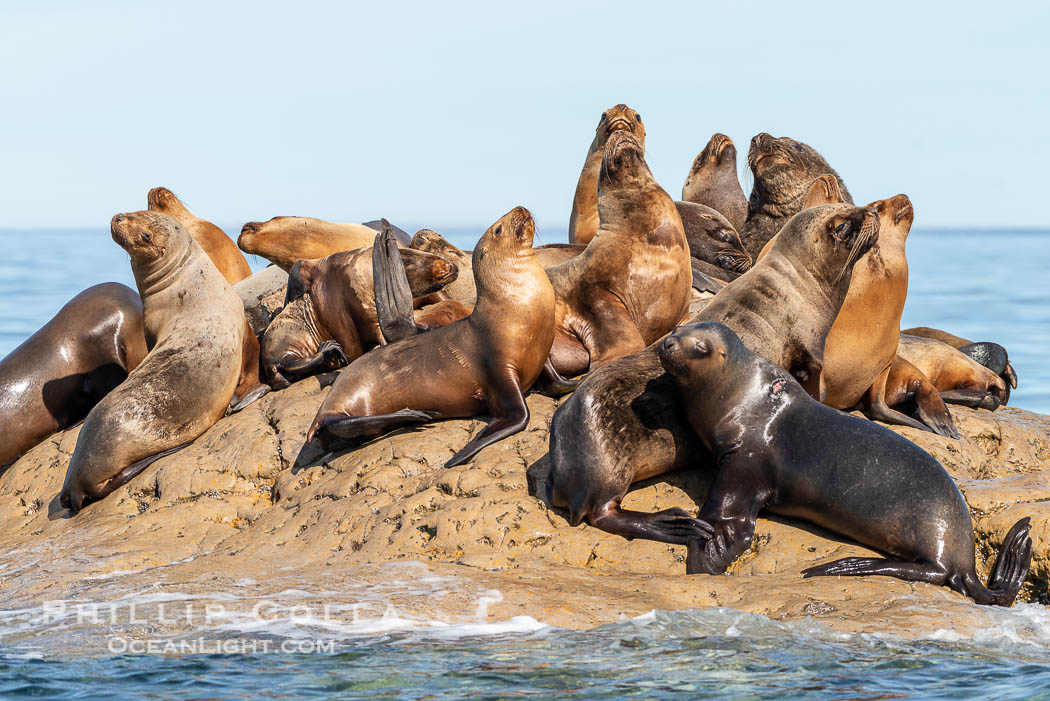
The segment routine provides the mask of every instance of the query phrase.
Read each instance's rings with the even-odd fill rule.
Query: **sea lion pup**
[[[252,273],[246,260],[231,238],[219,227],[208,221],[194,216],[170,190],[164,187],[157,187],[150,190],[147,197],[148,210],[168,215],[183,225],[231,285],[249,277]]]
[[[717,474],[699,516],[714,531],[689,543],[686,573],[720,574],[751,545],[757,515],[764,509],[785,516],[803,519],[886,553],[886,558],[849,557],[803,570],[804,577],[882,575],[947,586],[981,604],[1011,606],[1028,572],[1032,554],[1029,517],[1017,521],[1007,535],[986,588],[976,576],[974,535],[969,510],[953,479],[933,457],[913,443],[886,428],[840,412],[813,400],[784,369],[748,350],[732,330],[716,322],[683,325],[659,344],[660,363],[674,378],[678,397],[693,429],[717,462]]]
[[[53,433],[69,427],[82,420],[96,403],[127,377],[147,353],[143,329],[141,300],[135,291],[120,283],[103,283],[86,289],[64,305],[56,315],[0,362],[0,469],[12,462]]]
[[[646,132],[639,113],[626,105],[619,104],[604,111],[596,129],[595,135],[589,147],[574,196],[568,231],[568,243],[587,244],[593,239],[600,226],[598,198],[598,187],[599,175],[606,148],[606,142],[611,134],[623,131],[633,135],[644,152]]]
[[[672,199],[655,181],[645,161],[643,145],[628,131],[620,130],[608,137],[598,180],[598,209],[602,224],[584,252],[569,261],[546,269],[556,294],[555,341],[550,355],[554,369],[563,376],[578,375],[641,349],[669,331],[687,315],[692,275],[689,250],[679,214]]]
[[[707,206],[723,215],[735,231],[742,230],[748,215],[748,201],[740,185],[736,169],[737,151],[732,140],[724,134],[716,133],[710,139],[706,146],[695,159],[683,186],[681,200]]]
[[[853,201],[843,181],[816,150],[803,143],[786,137],[776,138],[761,132],[752,139],[748,156],[748,164],[754,176],[754,182],[749,202],[749,213],[745,225],[738,230],[747,251],[756,256],[769,239],[773,237],[790,217],[802,210],[812,181],[820,175],[830,175],[835,178],[844,202],[849,203]]]
[[[285,307],[274,319],[264,334],[262,344],[262,361],[265,375],[272,388],[282,389],[303,378],[342,367],[368,350],[385,342],[378,319],[373,284],[373,259],[371,247],[337,253],[322,258],[296,262],[290,274]],[[413,298],[421,298],[439,290],[457,277],[458,271],[455,265],[442,257],[421,251],[405,249],[403,253],[407,272],[408,305],[411,314]]]
[[[898,356],[919,370],[930,382],[945,402],[965,405],[974,408],[983,408],[994,411],[1000,406],[1009,386],[999,375],[949,345],[933,339],[906,335],[901,333]],[[891,373],[887,391],[907,386],[896,373]]]
[[[340,374],[313,421],[307,435],[308,443],[316,437],[328,448],[340,440],[361,441],[400,427],[440,418],[470,417],[489,411],[494,419],[445,465],[452,466],[466,462],[486,446],[524,429],[530,416],[523,395],[541,373],[553,342],[554,291],[532,248],[535,227],[529,211],[517,206],[486,231],[473,252],[473,272],[479,297],[473,311],[467,318],[429,332],[408,337],[361,356]]]
[[[375,229],[357,223],[335,223],[307,217],[277,216],[265,222],[247,222],[242,228],[237,244],[242,251],[263,257],[288,272],[297,260],[321,258],[336,253],[370,247],[377,233]]]
[[[683,544],[699,526],[683,512],[651,514],[622,511],[618,505],[632,483],[694,464],[698,447],[674,397],[673,383],[660,364],[655,344],[641,352],[616,360],[592,372],[554,414],[550,434],[550,476],[547,483],[549,503],[570,510],[569,523],[577,526],[585,517],[591,525],[614,534]],[[691,321],[717,321],[731,327],[756,352],[772,360],[802,381],[812,396],[821,397],[824,342],[848,290],[852,264],[877,241],[879,220],[874,210],[841,204],[809,208],[790,219],[765,258],[714,296]]]
[[[752,257],[745,249],[735,229],[724,216],[712,208],[704,205],[687,202],[674,202],[681,218],[691,257],[700,264],[693,267],[726,281],[733,280],[752,266]]]
[[[1006,405],[1010,395],[1011,388],[1016,389],[1018,380],[1016,373],[1009,360],[1007,349],[997,343],[991,342],[974,342],[941,330],[928,327],[915,327],[902,330],[903,334],[934,339],[953,347],[997,374],[1006,382],[1007,386],[1002,398],[1001,404]]]
[[[145,338],[150,351],[124,382],[103,398],[88,414],[70,460],[60,500],[63,506],[78,512],[87,501],[101,499],[136,476],[153,461],[193,441],[225,414],[240,380],[245,333],[250,333],[241,300],[180,222],[163,214],[146,211],[116,215],[111,222],[112,238],[128,252],[143,306]]]

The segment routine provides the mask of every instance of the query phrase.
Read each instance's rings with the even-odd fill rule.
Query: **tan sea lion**
[[[273,320],[263,336],[262,351],[264,371],[269,382],[276,390],[286,387],[293,381],[315,374],[340,368],[370,349],[386,342],[380,329],[373,286],[372,251],[369,247],[296,262],[289,277],[288,303]],[[456,279],[458,272],[455,265],[442,257],[421,251],[406,249],[400,252],[404,259],[412,296],[418,299],[437,291]]]
[[[0,468],[12,462],[50,435],[80,422],[98,401],[124,380],[139,364],[147,352],[142,323],[142,305],[137,292],[120,283],[102,283],[83,291],[63,306],[55,316],[0,362]]]
[[[1010,362],[1007,350],[998,343],[990,342],[974,342],[941,330],[928,327],[915,327],[909,329],[901,330],[903,334],[928,338],[940,341],[958,350],[1001,377],[1007,385],[1001,400],[1001,405],[1007,405],[1011,388],[1016,389],[1018,380],[1016,373]]]
[[[594,526],[619,535],[686,544],[702,534],[702,528],[680,508],[653,514],[621,510],[620,502],[632,483],[694,464],[705,450],[686,421],[675,396],[674,380],[661,367],[655,343],[643,351],[614,361],[592,372],[554,414],[550,435],[550,474],[546,485],[552,505],[570,510],[569,521],[575,526],[585,519]],[[878,239],[879,218],[873,210],[841,204],[808,208],[790,219],[765,258],[720,291],[690,321],[717,321],[732,329],[753,351],[777,363],[804,385],[813,397],[821,398],[824,341],[847,294],[853,265]],[[749,429],[762,432],[761,425]]]
[[[598,183],[601,166],[606,149],[606,142],[611,134],[621,131],[625,131],[633,135],[644,151],[646,133],[639,113],[626,105],[620,104],[604,111],[597,127],[594,138],[588,150],[574,196],[568,231],[568,239],[571,244],[588,244],[599,229],[598,194]]]
[[[656,183],[645,161],[643,145],[629,131],[619,130],[608,137],[598,179],[598,209],[602,224],[582,255],[546,270],[556,294],[555,341],[550,355],[554,369],[563,376],[577,375],[620,357],[638,351],[672,329],[687,315],[692,277],[689,249],[678,212],[671,197]]]
[[[297,260],[321,258],[336,253],[371,247],[378,231],[365,225],[353,223],[336,223],[305,217],[279,216],[264,222],[249,222],[243,226],[237,244],[244,252],[261,256],[288,272]]]
[[[553,341],[554,291],[532,248],[535,227],[529,211],[518,206],[486,230],[473,253],[473,271],[479,297],[469,317],[423,334],[413,335],[363,355],[342,371],[322,404],[308,431],[307,443],[316,437],[328,448],[343,441],[362,441],[393,429],[438,418],[469,417],[489,411],[494,419],[445,465],[452,466],[468,461],[485,446],[524,429],[530,416],[523,395],[541,374]]]
[[[844,202],[852,203],[852,199],[843,181],[816,150],[803,143],[786,137],[775,138],[766,133],[760,133],[751,140],[747,162],[755,178],[749,202],[749,214],[745,224],[739,233],[747,251],[755,256],[779,230],[790,217],[802,210],[813,180],[822,174],[835,177]]]
[[[885,553],[886,557],[849,557],[803,570],[805,577],[882,575],[949,587],[984,605],[1010,606],[1024,582],[1032,559],[1031,519],[1022,518],[1009,530],[986,587],[977,576],[973,527],[969,509],[953,479],[932,456],[907,439],[883,427],[834,410],[813,400],[783,369],[750,351],[731,330],[720,324],[707,322],[682,326],[662,341],[658,352],[663,368],[674,377],[675,392],[694,431],[717,462],[717,472],[698,519],[710,528],[688,544],[687,573],[720,574],[752,545],[756,518],[762,510],[811,522]]]
[[[179,221],[160,213],[147,211],[116,215],[111,222],[112,238],[128,252],[144,310],[144,327],[149,353],[119,386],[103,398],[86,417],[69,464],[60,501],[76,513],[87,501],[100,499],[127,482],[155,460],[193,441],[224,415],[241,380],[244,334],[249,330],[240,298]]]
[[[149,210],[168,215],[180,222],[204,251],[231,285],[252,276],[251,270],[246,260],[231,238],[216,225],[206,220],[195,217],[169,189],[162,187],[157,187],[150,190],[147,197]]]
[[[937,340],[901,333],[897,355],[919,370],[937,390],[942,401],[993,410],[1000,406],[1008,386],[1002,377],[958,350]],[[910,378],[901,367],[890,373],[887,392],[905,392],[908,385],[904,378]]]
[[[736,170],[737,152],[734,144],[730,138],[723,134],[715,133],[705,147],[695,159],[683,186],[681,200],[707,206],[723,215],[737,233],[742,229],[746,221],[748,213],[748,201],[740,185]]]

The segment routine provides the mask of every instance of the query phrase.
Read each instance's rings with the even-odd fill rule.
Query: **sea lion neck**
[[[179,276],[179,272],[184,268],[194,256],[195,250],[201,251],[187,234],[185,237],[175,235],[169,242],[170,248],[159,259],[152,261],[136,261],[132,258],[132,269],[140,295],[144,298],[162,291],[175,282]]]

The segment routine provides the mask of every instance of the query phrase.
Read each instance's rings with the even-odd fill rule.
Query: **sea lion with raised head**
[[[262,348],[263,368],[272,387],[280,389],[299,379],[342,367],[368,350],[386,342],[380,327],[373,284],[373,255],[370,247],[297,262],[291,269],[285,307],[273,320],[263,336]],[[454,264],[440,256],[412,249],[398,249],[407,274],[410,310],[413,301],[436,292],[457,278],[458,272]]]
[[[0,362],[0,468],[12,462],[53,433],[67,428],[82,420],[95,405],[135,369],[147,353],[142,320],[142,305],[137,292],[120,283],[103,283],[86,289],[64,305],[56,315]]]
[[[787,137],[775,138],[766,133],[761,133],[752,138],[747,161],[755,179],[749,201],[749,213],[745,225],[738,230],[747,251],[755,256],[782,227],[789,218],[803,209],[813,180],[822,175],[834,176],[843,201],[852,204],[852,199],[843,181],[816,150],[803,143]]]
[[[687,573],[720,574],[751,546],[757,516],[762,510],[802,519],[886,553],[886,558],[850,557],[804,569],[805,577],[882,575],[949,587],[981,604],[1011,606],[1027,575],[1032,555],[1029,517],[1018,520],[1006,536],[986,588],[976,574],[974,533],[968,507],[951,476],[929,453],[888,429],[827,407],[811,398],[784,369],[750,351],[730,329],[711,322],[681,326],[658,345],[661,365],[673,377],[677,396],[692,427],[717,464],[716,476],[698,517],[712,530],[688,543]]]
[[[247,278],[252,275],[250,267],[235,243],[223,230],[209,221],[195,217],[170,190],[164,187],[157,187],[150,190],[147,197],[148,210],[168,215],[180,222],[187,230],[220,272],[231,285]]]
[[[655,344],[642,351],[612,362],[592,372],[554,414],[550,435],[550,474],[546,485],[551,504],[569,510],[569,522],[574,526],[586,519],[591,525],[615,534],[682,544],[693,538],[699,526],[681,510],[651,514],[620,510],[620,501],[634,482],[694,464],[699,446],[675,400],[672,380],[660,365]],[[880,220],[873,210],[841,204],[808,208],[789,220],[766,257],[743,275],[728,284],[693,317],[692,321],[717,321],[731,327],[754,351],[772,360],[802,382],[813,396],[821,398],[825,339],[846,296],[854,262],[877,241]]]
[[[288,272],[297,260],[318,259],[336,253],[371,247],[377,233],[375,229],[357,223],[336,223],[308,217],[278,216],[264,222],[247,222],[242,228],[237,244],[242,251],[263,257]]]
[[[154,211],[115,215],[111,224],[112,238],[128,252],[143,306],[144,329],[149,353],[119,386],[104,397],[89,413],[80,432],[68,469],[60,499],[63,506],[78,512],[87,501],[101,499],[136,476],[155,460],[193,441],[224,415],[242,378],[244,334],[250,332],[240,298],[179,221]]]
[[[748,213],[748,201],[740,185],[736,169],[737,153],[734,143],[728,136],[717,132],[710,139],[706,146],[695,159],[682,189],[682,201],[708,206],[723,215],[737,233],[742,229],[746,221]]]
[[[487,229],[473,252],[472,268],[479,297],[469,317],[427,333],[410,336],[361,356],[341,372],[308,430],[307,443],[317,438],[328,449],[341,443],[362,441],[398,428],[440,418],[470,417],[489,411],[494,419],[446,463],[446,467],[465,463],[486,446],[523,430],[530,416],[523,394],[538,378],[549,355],[554,332],[554,291],[532,247],[535,228],[530,212],[518,206]]]
[[[692,275],[689,250],[678,211],[669,195],[656,183],[645,161],[643,145],[629,131],[619,130],[608,136],[598,178],[598,210],[602,224],[582,254],[546,270],[556,294],[555,341],[551,353],[552,366],[563,376],[577,375],[620,357],[638,351],[672,329],[687,315]]]
[[[639,113],[623,103],[603,111],[602,115],[587,153],[574,196],[568,231],[568,239],[571,244],[588,244],[598,231],[600,224],[598,198],[598,187],[599,175],[606,150],[606,142],[611,134],[623,131],[633,135],[644,152],[646,132]]]

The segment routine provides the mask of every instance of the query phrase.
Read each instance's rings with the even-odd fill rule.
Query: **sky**
[[[1050,3],[881,3],[874,9],[851,3],[807,3],[804,11],[779,2],[262,3],[0,2],[0,227],[106,226],[113,213],[145,208],[147,189],[161,184],[174,190],[196,214],[229,228],[281,214],[360,222],[385,216],[398,224],[436,228],[488,224],[516,205],[528,206],[542,229],[565,231],[581,166],[602,110],[622,101],[639,110],[647,127],[647,160],[658,181],[676,199],[693,158],[716,130],[730,135],[737,144],[745,193],[752,182],[743,163],[750,138],[760,130],[809,142],[838,170],[859,203],[905,193],[914,200],[917,227],[1049,227],[1044,205],[1050,188],[1050,41]]]

